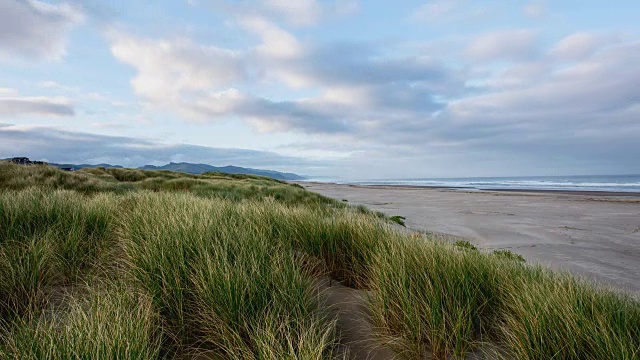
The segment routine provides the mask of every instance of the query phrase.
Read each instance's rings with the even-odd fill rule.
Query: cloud
[[[149,100],[158,101],[179,101],[183,95],[213,89],[221,89],[246,77],[242,54],[234,51],[213,46],[205,46],[196,44],[186,39],[179,39],[172,41],[142,39],[120,33],[110,33],[112,43],[111,50],[114,56],[120,61],[130,65],[137,70],[137,75],[131,82],[133,88],[137,95]]]
[[[0,3],[0,59],[18,56],[23,57],[41,59],[60,59],[65,53],[65,39],[68,32],[74,27],[81,23],[84,17],[83,13],[78,8],[67,3],[51,4],[34,0],[5,0]]]
[[[222,0],[209,0],[208,4],[213,5],[216,11],[223,11],[233,16],[240,17],[261,17],[270,18],[287,24],[296,27],[306,27],[316,25],[324,21],[338,18],[350,15],[357,12],[360,8],[358,0],[298,0],[294,1],[280,0],[267,0],[258,2],[249,0],[232,1],[234,2]]]
[[[74,107],[68,99],[60,97],[22,97],[18,96],[8,97],[0,97],[0,117],[12,117],[30,115],[57,116],[72,116],[75,114]]]
[[[244,49],[230,49],[196,44],[184,39],[166,40],[143,39],[119,33],[112,35],[112,52],[117,59],[134,67],[138,71],[131,83],[135,93],[153,107],[173,111],[188,119],[202,122],[232,117],[242,119],[253,125],[260,131],[292,131],[330,134],[355,131],[361,120],[369,123],[391,109],[398,112],[413,111],[427,112],[436,111],[439,106],[434,99],[435,93],[449,94],[462,83],[461,79],[448,71],[442,63],[428,56],[391,57],[382,55],[381,49],[365,43],[333,43],[321,45],[300,42],[295,36],[266,19],[255,17],[245,17],[239,20],[240,27],[259,37],[256,44]],[[264,90],[255,84],[280,84],[296,91],[307,89],[319,94],[311,97],[277,98],[252,93],[255,89]],[[358,94],[358,100],[345,103],[338,93]]]
[[[555,118],[565,117],[565,121],[579,121],[583,115],[621,110],[640,102],[640,95],[637,91],[637,85],[640,80],[640,44],[626,44],[603,50],[593,57],[584,59],[569,66],[559,66],[545,72],[549,74],[543,81],[527,81],[518,88],[475,96],[470,96],[455,102],[455,106],[470,106],[466,112],[490,113],[508,120],[518,114],[517,118],[527,117],[533,119],[540,119],[540,114],[548,114]]]
[[[467,0],[433,0],[425,3],[410,13],[408,19],[416,22],[429,24],[433,23],[438,24],[450,22],[473,21],[486,19],[497,12],[494,7],[485,5],[478,5],[478,3]]]
[[[358,2],[353,0],[339,0],[331,2],[325,1],[325,2],[314,0],[299,0],[295,1],[283,0],[267,0],[262,2],[266,11],[281,16],[287,23],[297,26],[308,26],[317,24],[321,19],[336,16],[344,16],[356,12],[359,8]]]
[[[292,129],[296,129],[315,134],[342,132],[348,131],[349,125],[344,122],[340,115],[328,108],[326,103],[319,101],[306,100],[290,101],[280,101],[276,102],[265,99],[256,98],[248,101],[236,109],[236,113],[247,118],[252,123],[261,131],[267,132],[274,131],[284,131]]]
[[[247,51],[240,51],[210,46],[197,45],[188,40],[180,39],[174,41],[141,39],[121,34],[113,34],[112,52],[117,59],[133,66],[138,72],[131,84],[136,94],[145,100],[152,106],[176,112],[190,119],[198,121],[211,121],[224,117],[239,116],[254,124],[259,130],[270,131],[296,129],[304,131],[333,132],[341,126],[329,115],[321,111],[306,107],[304,101],[273,101],[243,92],[232,86],[247,82],[251,71],[250,62],[259,62],[260,57],[285,58],[297,55],[295,44],[296,40],[280,29],[271,24],[259,19],[245,20],[244,25],[261,34],[265,43],[256,47],[254,54],[258,54],[256,58],[250,59]],[[286,40],[290,40],[294,45],[288,46]]]
[[[217,93],[211,93],[194,101],[184,101],[179,104],[180,109],[184,114],[197,119],[216,119],[222,117],[237,116],[254,125],[259,131],[266,132],[296,130],[311,133],[330,133],[346,131],[348,126],[341,121],[339,117],[324,104],[306,100],[282,101],[275,101],[245,94],[236,89],[231,88]]]
[[[197,163],[204,163],[217,166],[232,165],[288,171],[296,171],[303,172],[307,169],[323,165],[316,162],[265,151],[208,147],[184,144],[162,144],[154,141],[127,137],[109,136],[60,130],[55,128],[9,125],[0,127],[0,158],[16,156],[25,156],[35,159],[61,163],[86,163],[90,164],[105,163],[134,167],[149,164],[157,165],[183,161]]]
[[[483,93],[465,96],[449,103],[443,111],[432,118],[430,123],[412,131],[417,135],[412,137],[411,132],[397,133],[396,143],[402,140],[410,144],[423,143],[427,144],[442,143],[449,144],[455,149],[486,155],[506,163],[509,157],[526,161],[532,166],[579,166],[580,171],[592,172],[596,169],[606,169],[610,172],[636,172],[640,169],[631,159],[640,154],[640,146],[635,139],[640,135],[640,124],[636,121],[640,113],[640,96],[636,90],[640,79],[640,44],[633,43],[603,48],[593,56],[571,64],[555,64],[548,59],[540,59],[540,65],[549,68],[543,72],[545,76],[520,82],[506,89],[486,88]],[[430,129],[428,138],[416,136],[426,134],[426,129]]]
[[[510,29],[483,34],[475,37],[466,49],[466,55],[471,59],[477,61],[516,60],[520,60],[530,58],[535,55],[537,50],[536,45],[537,35],[535,31],[524,29]]]
[[[14,89],[10,88],[8,88],[0,87],[0,96],[13,96],[18,95],[18,91]]]
[[[316,23],[322,12],[322,7],[320,3],[314,0],[299,0],[295,1],[283,0],[267,0],[263,2],[265,8],[284,17],[288,23],[296,25],[310,25]]]
[[[291,34],[264,18],[260,17],[244,17],[238,22],[242,27],[262,38],[262,43],[254,49],[261,55],[269,57],[280,58],[290,58],[299,56],[303,50],[297,39]]]
[[[616,36],[612,35],[599,34],[583,32],[578,32],[567,36],[560,40],[548,53],[553,57],[563,60],[578,60],[590,56],[602,47],[610,44],[614,44],[619,42]]]

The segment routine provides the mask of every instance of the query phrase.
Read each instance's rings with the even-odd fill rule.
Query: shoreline
[[[309,190],[339,200],[346,200],[349,204],[366,206],[372,210],[382,212],[389,216],[405,216],[407,229],[442,234],[444,239],[451,235],[453,239],[467,239],[480,248],[488,251],[507,249],[522,255],[529,264],[538,264],[562,271],[567,271],[606,286],[640,295],[640,193],[550,191],[476,190],[441,187],[342,184],[313,182],[296,182]]]
[[[354,188],[390,189],[426,190],[448,190],[460,192],[475,193],[490,193],[494,192],[501,193],[536,194],[563,195],[576,195],[610,197],[623,197],[640,200],[640,192],[607,191],[585,190],[567,190],[545,189],[520,189],[498,188],[481,189],[469,187],[441,186],[425,185],[404,185],[400,184],[396,185],[388,184],[348,184],[332,182],[304,181],[289,181],[292,183],[296,183],[301,185],[306,184],[346,186]]]
[[[586,190],[564,190],[542,189],[504,189],[500,188],[480,189],[468,187],[456,186],[422,185],[397,185],[357,184],[345,184],[333,182],[305,181],[296,180],[287,182],[302,185],[307,184],[320,186],[327,185],[344,186],[357,189],[410,190],[422,190],[427,191],[436,190],[476,194],[513,195],[513,194],[525,196],[530,195],[561,195],[582,196],[589,197],[590,200],[596,200],[605,201],[609,198],[616,198],[612,201],[627,200],[640,202],[640,192],[630,191],[608,191]],[[594,196],[600,199],[593,199]]]

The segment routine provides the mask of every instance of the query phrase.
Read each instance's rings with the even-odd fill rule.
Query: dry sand
[[[452,189],[382,186],[341,185],[337,184],[300,182],[302,186],[310,190],[339,200],[346,199],[351,204],[362,204],[373,210],[381,211],[390,216],[397,215],[405,216],[407,226],[414,230],[434,232],[463,237],[485,250],[508,249],[524,256],[529,263],[537,263],[557,269],[567,270],[609,286],[639,294],[640,290],[640,195],[602,194],[584,194],[544,192],[469,191]]]

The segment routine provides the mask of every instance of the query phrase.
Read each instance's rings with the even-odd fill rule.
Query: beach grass
[[[396,215],[390,217],[390,220],[404,227],[406,226],[405,222],[406,218],[402,216]]]
[[[13,322],[3,336],[0,345],[0,358],[7,359],[144,359],[160,358],[161,353],[160,339],[162,331],[156,311],[147,295],[121,284],[121,286],[105,285],[98,290],[90,289],[83,296],[78,298],[69,296],[64,309],[55,309],[55,316],[49,316],[45,313],[35,311]]]
[[[484,353],[487,359],[637,359],[640,355],[640,303],[635,299],[566,274],[523,263],[515,252],[501,251],[487,253],[467,242],[446,242],[429,235],[401,231],[383,214],[308,192],[302,187],[263,177],[214,173],[195,175],[172,172],[97,168],[68,173],[46,166],[22,166],[0,162],[0,358],[14,359],[121,358],[144,359],[151,358],[330,359],[344,353],[339,327],[319,300],[317,283],[324,276],[365,293],[379,345],[393,349],[399,358],[462,359],[472,353]]]

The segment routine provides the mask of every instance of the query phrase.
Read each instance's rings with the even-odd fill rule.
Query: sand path
[[[640,197],[607,196],[592,194],[582,195],[554,193],[479,192],[443,189],[396,187],[362,186],[301,182],[303,186],[310,190],[339,200],[346,199],[352,204],[361,204],[389,215],[405,215],[408,228],[416,230],[436,232],[467,238],[482,249],[508,249],[520,254],[530,262],[570,271],[609,286],[639,294],[640,290]]]

